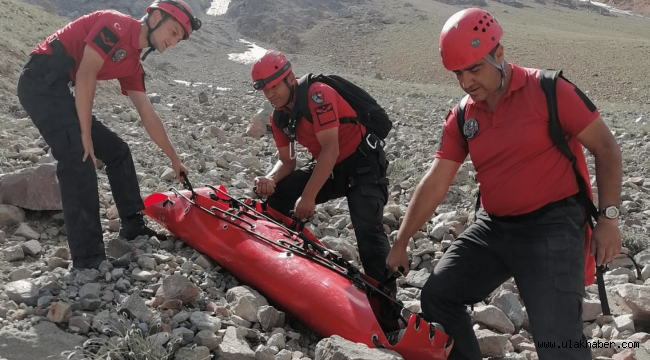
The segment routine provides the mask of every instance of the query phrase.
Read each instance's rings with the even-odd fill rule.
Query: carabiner
[[[289,146],[290,158],[291,160],[295,160],[296,158],[295,141],[295,140],[291,141],[290,140]]]
[[[371,134],[370,133],[366,135],[366,141],[368,145],[371,149],[375,150],[377,146],[378,140],[375,141],[374,144],[371,144],[370,139]]]

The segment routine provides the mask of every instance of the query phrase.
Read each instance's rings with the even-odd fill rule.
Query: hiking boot
[[[139,212],[137,213],[126,217],[120,220],[119,236],[126,238],[128,240],[133,240],[139,236],[146,236],[149,238],[155,236],[160,240],[164,240],[168,237],[166,235],[159,233],[148,227],[145,222],[143,215]]]

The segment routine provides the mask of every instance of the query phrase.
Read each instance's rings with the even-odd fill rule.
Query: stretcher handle
[[[191,191],[192,195],[189,199],[194,200],[197,194],[194,190],[185,172],[181,172],[180,175],[182,176],[183,180],[183,184],[185,187],[187,189]]]

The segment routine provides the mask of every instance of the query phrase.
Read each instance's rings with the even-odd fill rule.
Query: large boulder
[[[60,191],[56,174],[56,164],[44,164],[37,167],[26,168],[13,173],[6,174],[0,177],[0,203],[19,207],[32,210],[62,210]]]

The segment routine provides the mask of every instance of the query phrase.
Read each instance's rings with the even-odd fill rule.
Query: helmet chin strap
[[[287,77],[286,76],[283,80],[286,85],[289,89],[290,91],[290,95],[286,103],[282,106],[280,108],[286,107],[288,104],[292,103],[293,99],[294,99],[296,87],[291,85],[287,79]],[[272,107],[277,109],[277,107],[275,105],[271,104]]]
[[[286,85],[289,89],[290,91],[290,95],[287,102],[284,106],[286,106],[291,103],[292,103],[296,91],[295,90],[295,86],[292,86],[287,79],[288,77],[288,76],[283,79],[283,80]]]
[[[147,40],[149,48],[141,57],[141,61],[144,61],[148,55],[152,52],[156,50],[151,40],[151,36],[152,32],[162,25],[163,21],[167,19],[170,16],[166,13],[161,11],[162,16],[160,20],[156,25],[155,27],[151,28],[151,27],[149,23],[149,12],[147,15],[144,19],[148,29],[147,34]]]
[[[500,70],[501,75],[501,79],[500,84],[498,91],[501,91],[503,88],[506,75],[506,70],[505,65],[506,67],[505,59],[503,59],[500,65],[492,55],[489,54],[485,56],[486,61],[490,62],[489,63],[495,67]]]

